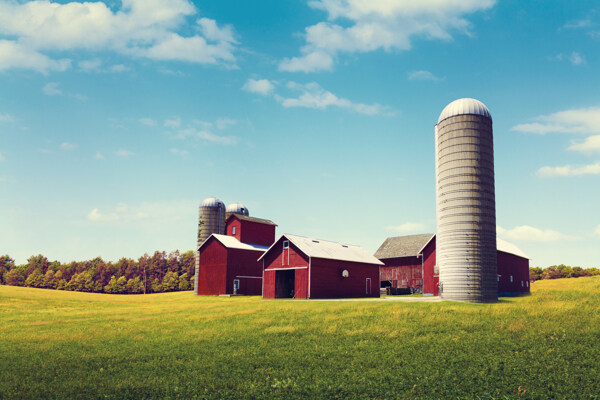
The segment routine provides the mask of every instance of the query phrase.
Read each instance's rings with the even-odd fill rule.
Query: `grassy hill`
[[[558,398],[600,399],[600,277],[534,282],[531,297],[502,299],[496,304],[374,302],[368,301],[337,302],[327,301],[262,300],[258,297],[230,298],[198,297],[189,292],[131,296],[78,293],[0,286],[0,399],[25,398],[216,398],[338,398],[342,399],[427,398]]]

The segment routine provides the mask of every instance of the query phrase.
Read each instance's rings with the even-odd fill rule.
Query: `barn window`
[[[525,282],[521,281],[521,286],[524,287],[524,283]]]
[[[497,275],[497,282],[501,281],[500,280],[500,275]]]
[[[514,276],[510,275],[510,280],[511,284],[513,281],[513,277]]]
[[[526,281],[526,286],[529,287],[529,281]]]
[[[232,235],[235,235],[236,233],[236,226],[233,226],[232,229]]]
[[[283,241],[283,248],[284,250],[289,248],[289,241]]]

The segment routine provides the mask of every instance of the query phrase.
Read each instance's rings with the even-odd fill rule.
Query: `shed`
[[[436,234],[422,234],[387,238],[374,255],[385,264],[381,269],[381,287],[405,288],[428,295],[439,295],[439,273],[436,263]],[[512,296],[530,293],[529,270],[529,258],[515,245],[497,237],[498,280],[498,296]]]
[[[263,298],[335,298],[358,297],[379,297],[379,268],[382,263],[362,248],[357,246],[288,234],[283,234],[259,259],[263,264]]]
[[[234,295],[260,295],[262,291],[262,263],[256,260],[267,250],[267,246],[243,243],[236,238],[231,236],[216,234],[211,234],[199,247],[198,295],[221,295],[225,294]]]

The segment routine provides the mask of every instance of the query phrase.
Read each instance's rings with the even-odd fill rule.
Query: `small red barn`
[[[428,295],[439,295],[439,273],[436,263],[436,241],[435,234],[424,234],[387,238],[374,255],[385,264],[381,268],[381,287],[403,288]],[[497,237],[498,279],[498,296],[512,296],[530,293],[529,270],[529,259],[523,252],[514,245]]]
[[[256,245],[268,246],[272,245],[275,239],[275,230],[277,225],[272,221],[264,219],[251,217],[239,214],[231,214],[226,222],[226,235],[234,237],[239,241],[243,243],[258,244]]]
[[[262,262],[256,261],[268,247],[264,246],[244,243],[232,236],[213,234],[202,243],[199,249],[200,257],[198,283],[198,295],[219,295],[226,294],[249,295],[260,295],[262,291]]]
[[[360,247],[294,235],[284,234],[259,258],[263,263],[263,298],[334,298],[357,297],[379,297],[379,267],[382,263]]]

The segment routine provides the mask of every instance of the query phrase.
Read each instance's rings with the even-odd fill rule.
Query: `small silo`
[[[199,215],[197,239],[197,246],[195,254],[195,279],[194,292],[197,294],[199,267],[199,253],[197,250],[204,241],[212,234],[225,234],[225,220],[226,208],[224,203],[219,199],[215,197],[209,197],[202,201],[199,208]]]
[[[228,219],[230,215],[235,214],[243,215],[245,216],[249,216],[249,211],[247,207],[243,204],[238,202],[239,203],[235,203],[229,204],[226,208],[226,220]]]
[[[491,114],[484,104],[475,99],[465,98],[454,101],[444,108],[435,127],[436,181],[437,262],[440,276],[440,294],[443,299],[473,302],[497,302],[497,266],[493,134]]]

